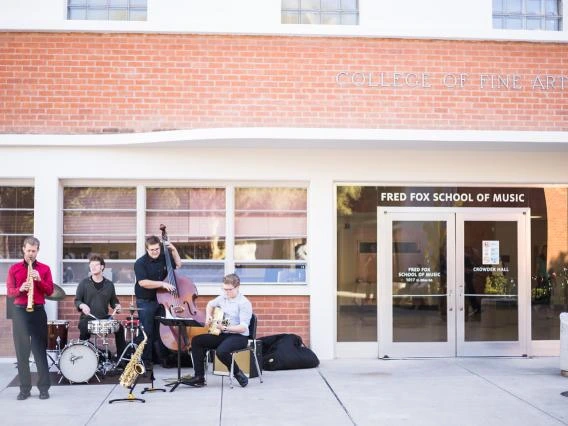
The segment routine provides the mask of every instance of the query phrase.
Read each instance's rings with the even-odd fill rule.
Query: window
[[[558,31],[562,31],[562,2],[559,0],[493,0],[493,28],[498,29],[512,29],[535,30]]]
[[[22,259],[22,253],[21,249],[24,238],[34,233],[34,188],[28,187],[0,186],[0,282],[5,282],[9,267],[17,260]]]
[[[63,191],[63,283],[77,283],[88,275],[88,256],[94,252],[102,254],[106,261],[105,275],[116,283],[132,285],[135,281],[133,265],[138,253],[144,252],[143,243],[146,236],[153,235],[161,236],[160,224],[165,224],[168,240],[178,248],[182,262],[181,273],[189,277],[197,284],[219,284],[225,274],[235,271],[240,275],[242,283],[302,284],[306,282],[307,252],[307,189],[294,187],[238,187],[234,185],[202,187],[156,187],[139,185],[135,187],[65,187]],[[145,197],[142,203],[138,196]],[[136,227],[143,223],[142,229]]]
[[[224,274],[225,264],[226,220],[225,188],[148,188],[146,192],[146,235],[161,235],[160,224],[166,225],[167,239],[176,246],[182,260],[182,271],[186,274],[195,282],[221,283]]]
[[[132,21],[143,21],[147,20],[147,0],[68,0],[68,7],[67,18],[70,20],[109,20]]]
[[[235,244],[234,248],[235,270],[243,282],[305,282],[305,270],[307,258],[306,234],[307,230],[307,191],[302,188],[235,188]]]
[[[65,187],[64,191],[63,208],[63,273],[62,278],[64,283],[79,282],[88,275],[88,258],[91,253],[100,253],[105,259],[106,265],[104,275],[116,283],[126,283],[131,284],[135,282],[133,266],[136,255],[136,188],[74,187]]]
[[[359,13],[358,4],[358,0],[282,0],[282,7],[281,24],[312,24],[335,25],[358,25]]]

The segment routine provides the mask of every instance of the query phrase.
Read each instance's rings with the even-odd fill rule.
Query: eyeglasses
[[[158,248],[148,249],[149,252],[159,252],[160,250],[159,246]]]
[[[233,287],[229,288],[223,287],[223,289],[225,292],[229,292],[230,291],[235,290],[236,287]]]

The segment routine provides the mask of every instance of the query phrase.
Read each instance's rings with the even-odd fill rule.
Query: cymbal
[[[142,311],[145,309],[143,308],[138,308],[130,307],[128,308],[123,308],[120,310],[125,311],[133,311],[131,312],[138,311]]]
[[[45,299],[55,301],[59,301],[64,299],[66,295],[66,294],[63,288],[56,284],[54,284],[54,289],[52,294],[48,296],[45,297]]]

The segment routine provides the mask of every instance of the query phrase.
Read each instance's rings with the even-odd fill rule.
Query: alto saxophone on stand
[[[28,291],[28,295],[26,311],[29,312],[33,312],[34,310],[33,304],[34,292],[34,285],[32,273],[33,273],[33,269],[32,262],[28,260],[27,261],[28,267],[27,278],[26,280],[29,286]]]
[[[142,355],[144,348],[147,343],[148,339],[147,335],[144,330],[143,326],[139,326],[144,336],[144,339],[136,349],[125,368],[119,380],[120,385],[129,388],[129,395],[125,398],[115,399],[109,400],[109,404],[118,401],[123,401],[132,402],[137,401],[145,403],[145,399],[137,398],[133,395],[133,390],[138,380],[139,375],[144,374],[146,370],[142,361]]]
[[[142,361],[142,354],[148,339],[143,327],[144,326],[139,326],[144,336],[143,340],[139,345],[129,361],[120,377],[120,384],[125,387],[129,388],[133,388],[139,375],[146,373],[144,365]]]

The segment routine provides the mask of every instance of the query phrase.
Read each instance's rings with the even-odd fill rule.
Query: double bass
[[[205,322],[205,314],[197,309],[196,302],[198,295],[196,286],[190,278],[182,274],[174,268],[170,253],[167,247],[169,243],[165,225],[161,224],[160,229],[162,233],[162,241],[164,248],[164,253],[167,270],[167,277],[163,280],[174,286],[175,291],[171,292],[161,289],[157,291],[157,297],[158,303],[163,305],[166,318],[181,318],[192,319],[202,324]],[[182,348],[178,348],[178,328],[160,324],[160,336],[162,341],[166,347],[173,351],[184,350],[189,350],[191,343],[191,338],[195,335],[207,333],[207,328],[203,327],[196,327],[182,328],[183,332],[181,338]]]

